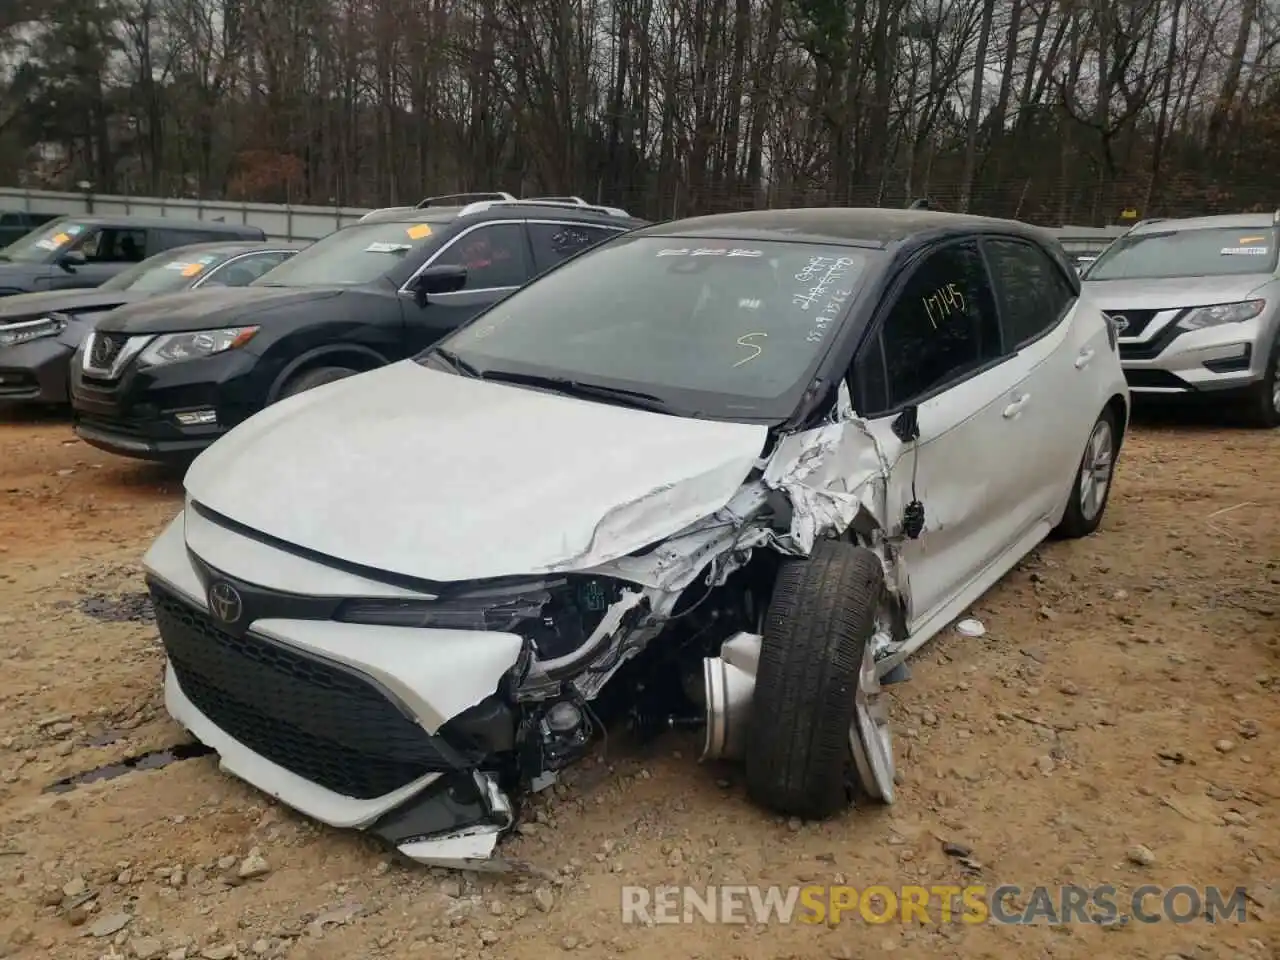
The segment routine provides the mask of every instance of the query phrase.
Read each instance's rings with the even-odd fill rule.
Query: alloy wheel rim
[[[854,721],[850,731],[850,744],[859,781],[864,791],[874,799],[887,803],[894,802],[896,767],[894,757],[887,698],[880,683],[876,665],[875,644],[870,640],[864,645],[855,694],[855,708]],[[877,615],[877,629],[882,618]]]
[[[1096,424],[1088,442],[1080,473],[1079,484],[1079,502],[1082,514],[1087,521],[1092,521],[1100,512],[1110,485],[1113,463],[1112,428],[1105,419]]]

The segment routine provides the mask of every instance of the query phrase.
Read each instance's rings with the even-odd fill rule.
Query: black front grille
[[[1124,328],[1118,332],[1120,336],[1126,338],[1132,338],[1140,336],[1160,310],[1105,310],[1106,314],[1116,321],[1125,321]]]
[[[344,668],[251,633],[239,639],[219,629],[208,614],[153,582],[150,587],[160,635],[182,690],[200,712],[224,732],[258,754],[305,779],[347,797],[370,799],[387,794],[428,773],[452,769],[438,748],[439,741],[413,722],[372,683]]]
[[[100,370],[109,370],[127,342],[129,336],[119,333],[112,333],[94,332],[89,359],[92,366]]]
[[[1128,384],[1131,388],[1168,388],[1185,390],[1189,388],[1189,384],[1171,372],[1157,369],[1130,369],[1123,371]]]

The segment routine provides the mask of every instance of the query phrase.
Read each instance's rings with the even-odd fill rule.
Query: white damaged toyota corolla
[[[691,219],[638,230],[590,250],[535,280],[417,358],[306,392],[252,417],[202,454],[186,476],[187,506],[145,558],[167,664],[166,705],[178,722],[219,753],[224,768],[324,823],[369,830],[423,863],[472,867],[500,864],[496,843],[514,824],[520,795],[547,787],[616,717],[642,734],[676,726],[704,728],[704,758],[744,761],[749,795],[784,815],[826,818],[861,796],[892,803],[895,768],[881,681],[903,678],[903,660],[956,617],[1050,532],[1079,538],[1099,527],[1127,421],[1128,397],[1111,326],[1084,300],[1072,267],[1052,237],[1020,223],[917,211],[824,209],[756,212]],[[462,268],[427,264],[418,282],[424,315],[467,293]]]

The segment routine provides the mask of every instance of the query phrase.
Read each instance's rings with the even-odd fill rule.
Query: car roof
[[[625,218],[608,215],[600,209],[591,207],[578,207],[567,204],[538,204],[527,200],[512,204],[494,201],[483,209],[467,214],[466,220],[478,222],[485,219],[536,219],[549,218],[564,221],[581,221],[587,223],[604,221],[631,226],[647,225],[648,222],[632,217]],[[364,223],[445,223],[457,220],[467,205],[453,206],[434,206],[401,210],[388,210],[382,215]]]
[[[244,224],[238,224],[183,218],[91,215],[63,214],[67,219],[86,226],[115,226],[192,231],[198,230],[210,233],[226,233],[234,235],[243,235],[256,234],[262,228]]]
[[[639,234],[649,236],[719,236],[729,239],[792,239],[884,248],[922,234],[991,232],[1021,235],[1039,240],[1054,239],[1049,232],[1019,221],[916,209],[816,207],[812,208],[774,209],[710,215],[670,221],[645,228]]]
[[[259,251],[298,250],[306,245],[298,242],[276,241],[237,240],[239,241],[222,241],[188,244],[162,251],[165,255],[179,253],[185,255],[204,254],[209,253],[230,255]]]
[[[1133,227],[1127,235],[1131,236],[1152,233],[1163,233],[1186,230],[1241,227],[1250,229],[1269,228],[1276,226],[1276,213],[1241,213],[1188,218],[1166,219],[1158,219],[1141,222]]]

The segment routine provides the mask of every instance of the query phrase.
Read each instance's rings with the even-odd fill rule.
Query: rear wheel
[[[358,371],[347,368],[337,367],[320,367],[309,370],[297,375],[286,382],[280,393],[281,399],[299,394],[316,387],[355,375]]]
[[[1063,519],[1054,532],[1059,537],[1069,539],[1085,537],[1095,532],[1100,524],[1109,499],[1118,447],[1119,432],[1115,414],[1107,408],[1095,423],[1079,465]]]
[[[754,801],[779,813],[811,819],[827,818],[845,808],[859,788],[876,799],[892,803],[894,769],[886,706],[876,674],[873,639],[887,620],[883,568],[876,554],[846,542],[820,541],[809,558],[788,559],[781,567],[766,618],[753,698],[745,769],[748,792]]]

